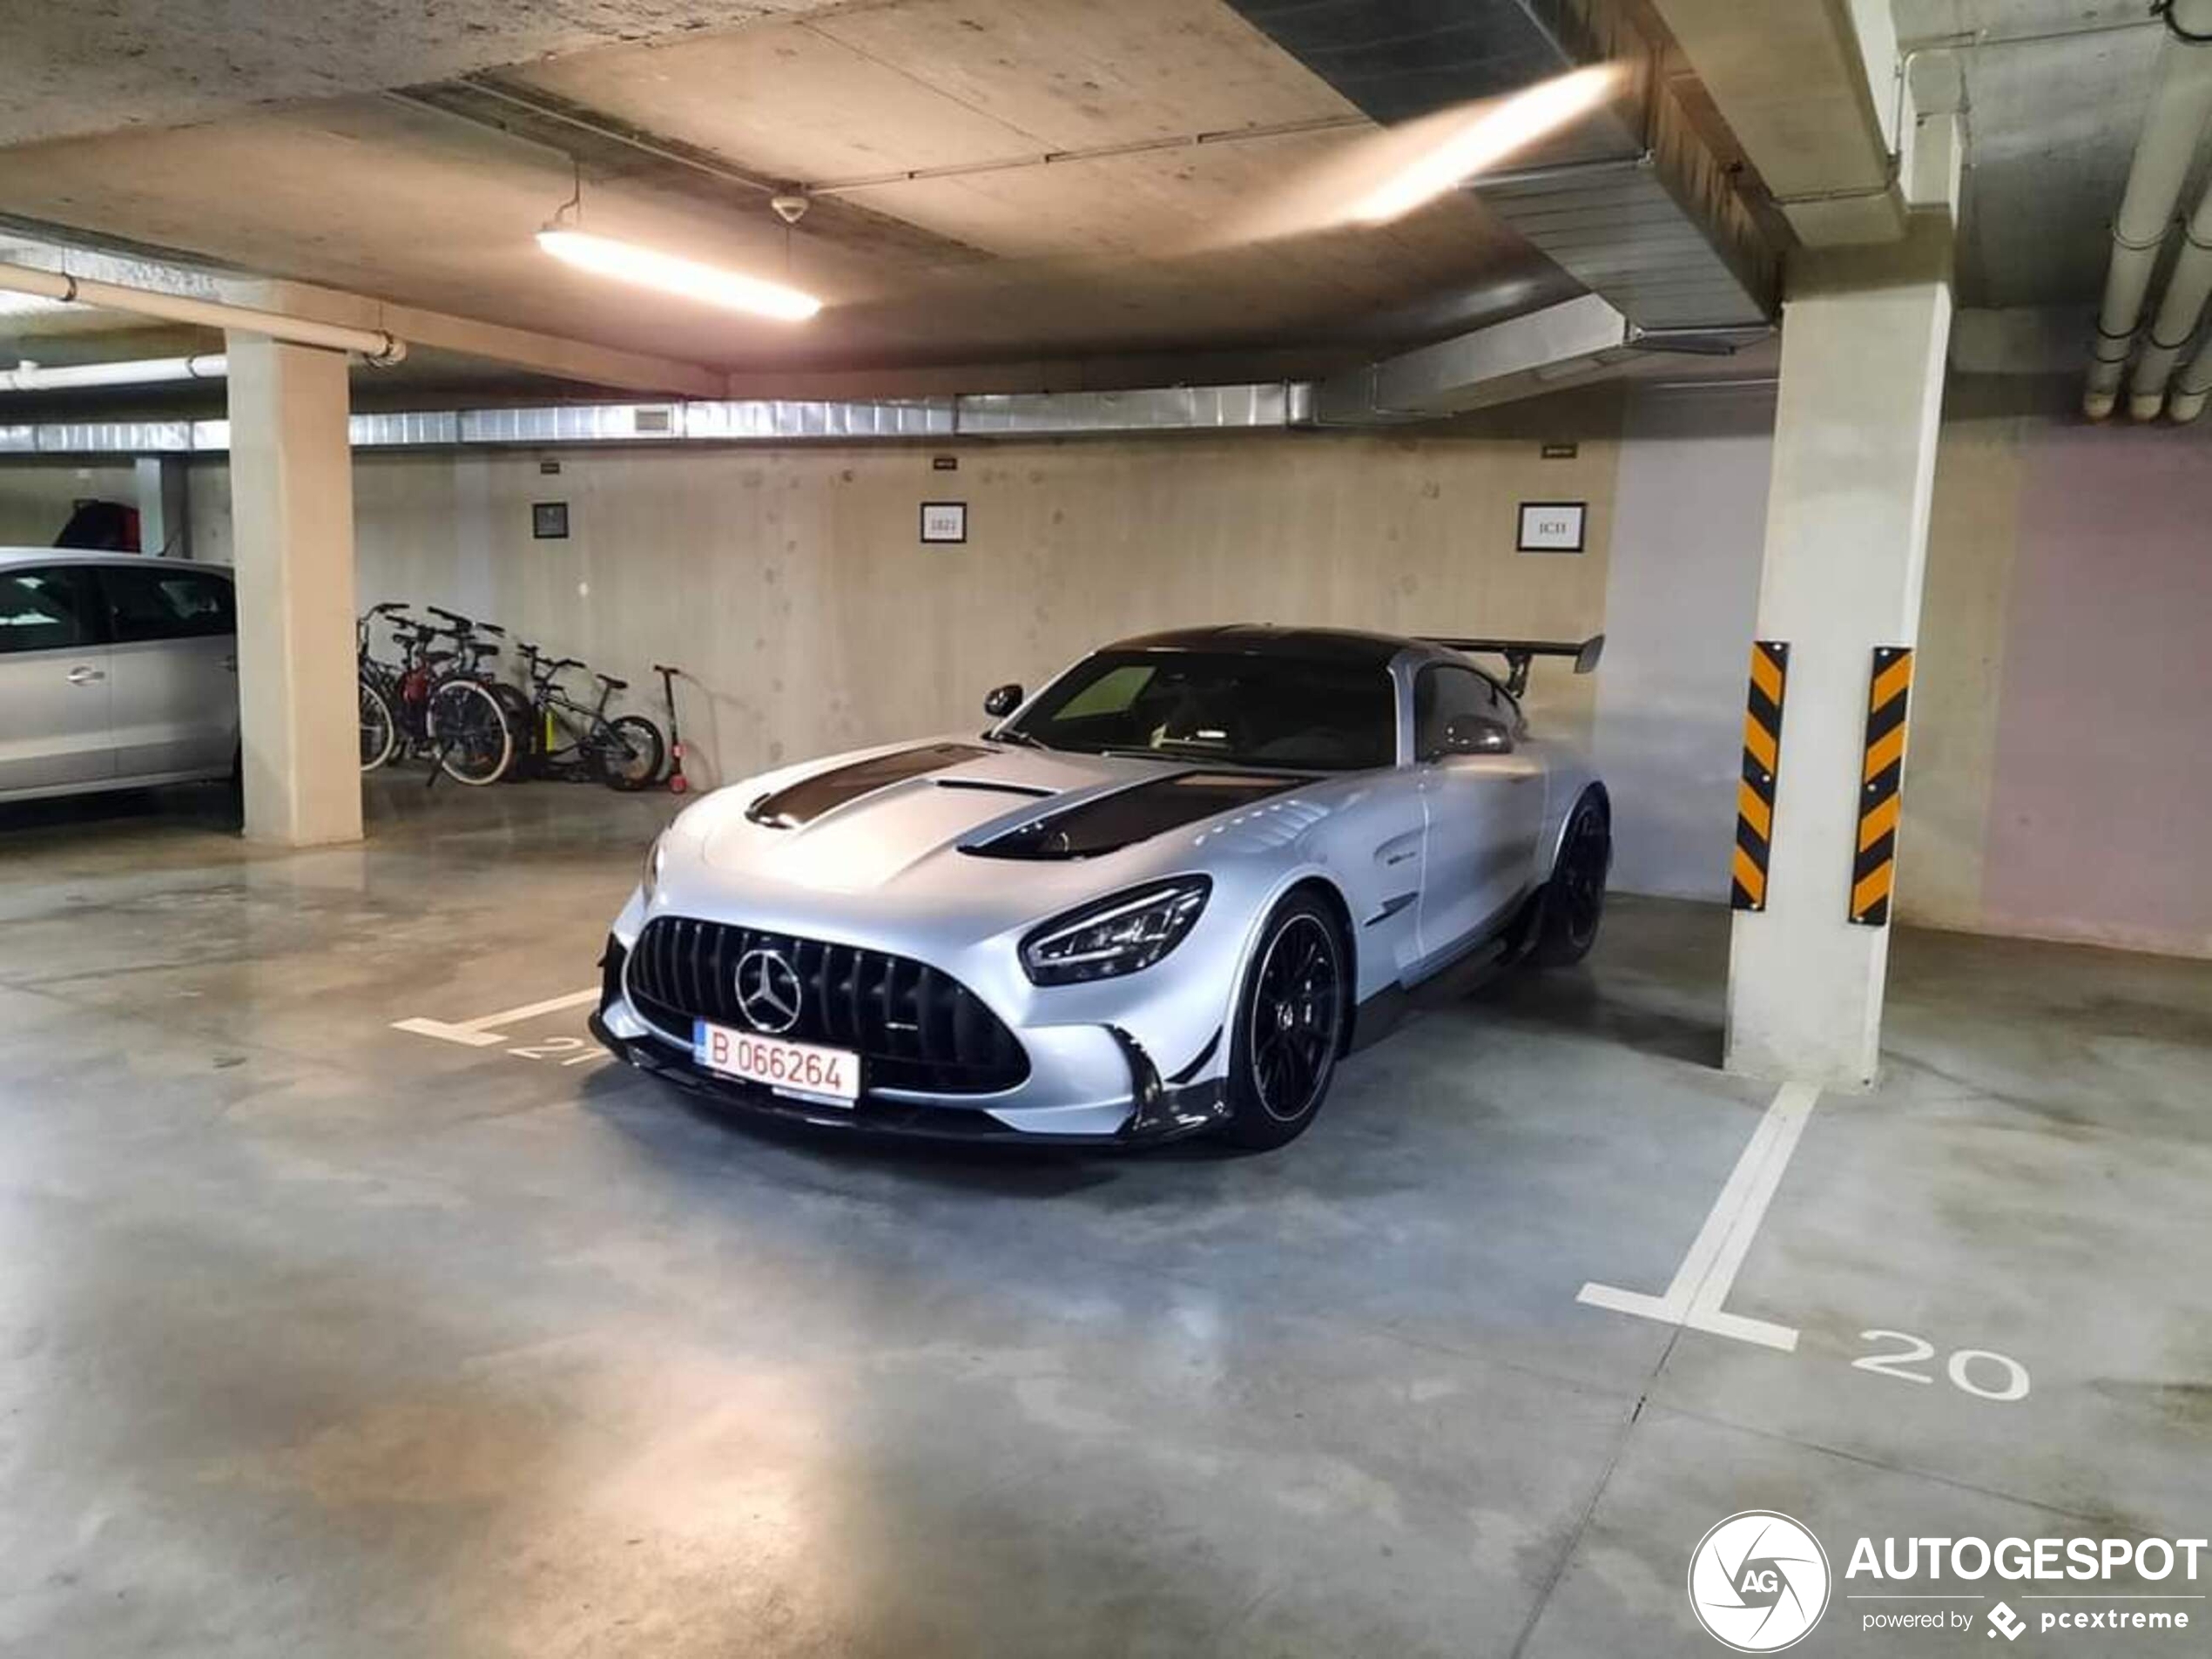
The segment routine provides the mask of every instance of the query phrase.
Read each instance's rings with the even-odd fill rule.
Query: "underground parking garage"
[[[1264,0],[799,0],[773,7],[212,14],[4,22],[0,34],[0,1649],[44,1654],[1501,1655],[2200,1651],[2212,1518],[2212,760],[2207,680],[2212,10],[2042,0],[1303,6]]]

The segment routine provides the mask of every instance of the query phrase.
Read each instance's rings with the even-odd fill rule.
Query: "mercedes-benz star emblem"
[[[795,970],[781,954],[771,949],[755,948],[744,953],[736,967],[735,987],[739,1008],[755,1029],[768,1035],[779,1035],[792,1028],[799,1020],[802,999],[802,985]]]

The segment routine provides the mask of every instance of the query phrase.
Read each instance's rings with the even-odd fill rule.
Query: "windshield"
[[[1351,770],[1393,765],[1396,759],[1396,711],[1393,681],[1385,669],[1276,657],[1176,651],[1109,651],[1087,658],[1050,685],[1032,707],[997,733],[1058,750],[1152,754],[1166,759],[1318,770]]]

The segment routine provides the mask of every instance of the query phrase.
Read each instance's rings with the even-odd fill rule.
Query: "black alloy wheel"
[[[1530,959],[1540,967],[1563,967],[1580,961],[1594,946],[1602,924],[1611,854],[1609,820],[1605,807],[1595,795],[1586,794],[1577,804],[1564,834],[1543,902],[1541,929]]]
[[[1242,1146],[1262,1149],[1285,1144],[1308,1127],[1325,1098],[1342,1045],[1348,987],[1345,953],[1334,918],[1315,897],[1295,893],[1271,917],[1240,999],[1228,1084],[1231,1116],[1222,1131],[1224,1138]]]

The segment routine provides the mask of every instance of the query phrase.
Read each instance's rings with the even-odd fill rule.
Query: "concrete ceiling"
[[[1396,226],[1254,242],[1225,233],[1249,208],[1361,143],[1370,125],[1340,95],[1219,0],[562,0],[521,8],[468,0],[412,8],[383,0],[245,9],[232,0],[87,0],[74,8],[10,7],[0,28],[10,96],[0,109],[0,218],[608,345],[752,374],[770,390],[806,372],[1117,358],[1203,373],[1306,373],[1568,297],[1575,285],[1467,194],[1453,194]],[[2159,36],[2135,0],[1894,0],[1904,44],[1955,49],[1966,83],[1970,157],[1960,282],[1967,305],[2080,305],[2094,296]],[[567,196],[579,170],[586,226],[798,282],[830,301],[815,322],[793,330],[610,287],[545,259],[530,238]],[[128,352],[129,335],[60,338],[53,318],[0,316],[0,343],[51,361]],[[800,229],[787,236],[765,199],[788,180],[822,188]]]
[[[2153,64],[2163,31],[2138,0],[1894,0],[1900,44],[1905,51],[1951,48],[1964,76],[1968,149],[1959,263],[1962,302],[1988,307],[2089,305],[2099,293],[2109,251],[2107,237],[2151,91]]]
[[[309,69],[347,57],[332,47],[378,21],[374,6],[335,6],[319,35],[302,24],[191,82],[191,111],[116,72],[78,117],[45,91],[93,73],[69,68],[70,31],[42,20],[34,32],[37,95],[9,112],[13,134],[101,129],[0,148],[0,214],[212,259],[243,268],[718,367],[764,372],[1184,348],[1388,344],[1564,297],[1575,285],[1467,197],[1453,197],[1393,226],[1253,245],[1221,238],[1226,219],[1372,130],[1357,111],[1217,0],[932,0],[740,8],[741,27],[661,33],[697,19],[670,0],[620,19],[617,6],[575,6],[534,30],[503,24],[487,40],[462,28],[346,64],[348,83],[395,89],[258,108],[314,82]],[[572,165],[582,167],[585,226],[799,283],[830,302],[821,318],[797,331],[610,287],[545,259],[530,239],[570,193]],[[982,169],[831,191],[789,238],[765,204],[773,180],[825,184],[945,167]],[[196,65],[212,55],[167,7],[136,17],[149,55]],[[661,37],[517,63],[577,36],[621,30]],[[182,8],[211,30],[235,8]],[[206,118],[166,131],[145,130],[189,111]],[[496,62],[496,76],[449,78]]]
[[[313,3],[240,6],[235,0],[74,0],[69,5],[9,4],[4,10],[8,98],[0,104],[0,145],[133,127],[164,127],[212,119],[260,106],[431,81],[591,47],[828,8],[836,0],[439,0],[428,5],[399,0],[318,0]]]

